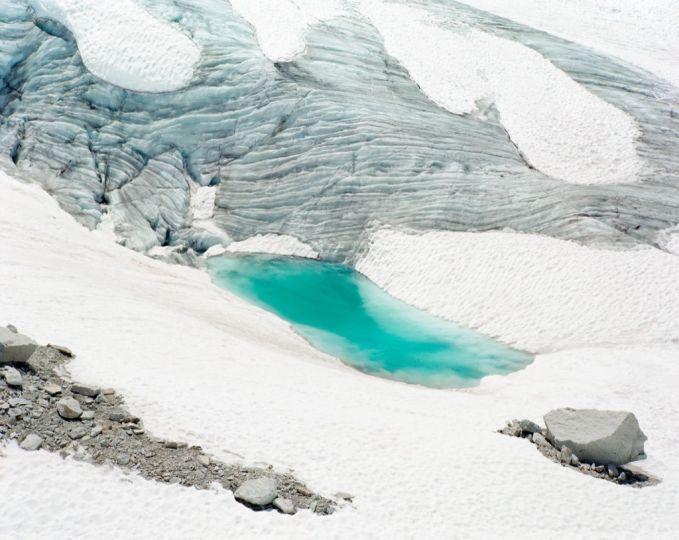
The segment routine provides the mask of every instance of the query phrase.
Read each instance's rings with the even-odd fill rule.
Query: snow
[[[389,293],[427,311],[479,330],[520,348],[540,352],[598,344],[649,343],[679,340],[679,284],[675,277],[679,271],[679,258],[654,248],[623,251],[600,250],[549,237],[505,232],[472,233],[432,232],[420,235],[382,229],[371,240],[369,250],[357,264],[357,268]]]
[[[500,537],[545,538],[673,538],[679,526],[679,465],[674,428],[679,421],[676,381],[679,376],[679,345],[664,342],[677,337],[665,304],[658,305],[658,319],[640,327],[621,345],[589,346],[538,355],[531,366],[510,376],[486,378],[479,388],[463,391],[440,391],[385,380],[359,373],[316,351],[278,319],[211,285],[205,272],[145,258],[77,225],[45,192],[0,174],[0,316],[41,342],[54,341],[70,346],[78,355],[69,368],[76,380],[116,387],[154,435],[199,444],[220,459],[234,461],[239,453],[246,463],[272,463],[279,470],[294,469],[296,475],[325,496],[342,490],[355,495],[354,505],[326,518],[303,512],[294,517],[252,512],[235,504],[228,493],[154,484],[111,470],[8,447],[0,461],[0,537],[16,539],[65,538],[256,538],[477,538]],[[633,410],[648,436],[646,469],[664,479],[658,487],[634,490],[580,475],[547,461],[529,443],[493,432],[512,416],[537,419],[551,407],[567,406]],[[528,250],[517,235],[507,235],[507,241],[539,268],[519,280],[509,258],[507,271],[492,274],[503,285],[493,300],[503,304],[527,283],[567,287],[559,260],[541,243]],[[635,257],[617,259],[655,299],[660,289],[676,306],[676,288],[667,289],[658,268],[676,276],[675,268],[652,252],[640,252],[654,278],[645,278]],[[547,308],[532,306],[554,319],[554,336],[564,335],[582,313],[578,300],[589,306],[587,296],[558,306],[544,298]],[[425,259],[413,251],[420,291],[445,262],[450,244],[422,242],[438,250]],[[501,248],[501,242],[484,243],[480,233],[481,249],[465,251],[476,266],[476,288],[482,287],[490,249]],[[622,304],[606,314],[611,328],[623,320],[639,320],[625,296],[639,297],[633,288],[615,297]],[[570,270],[594,271],[602,259],[595,250],[584,249]],[[606,264],[600,301],[619,292],[605,280],[619,281],[624,271]],[[586,288],[570,291],[577,296],[592,293]],[[593,264],[578,266],[588,253]],[[551,264],[540,263],[542,248]],[[505,316],[509,336],[514,323]],[[402,239],[390,248],[400,253]]]
[[[517,42],[497,37],[463,25],[458,28],[439,28],[423,10],[376,0],[363,0],[359,6],[383,36],[387,51],[400,61],[426,94],[435,102],[456,114],[470,113],[477,109],[477,102],[494,103],[500,115],[500,120],[511,138],[530,164],[542,172],[568,182],[582,184],[633,182],[644,164],[635,151],[635,140],[640,133],[632,117],[588,91],[535,51]]]
[[[646,0],[642,2],[635,0],[511,0],[464,0],[464,3],[578,43],[617,57],[651,72],[679,87],[679,31],[679,0]]]
[[[268,234],[254,236],[242,241],[233,242],[227,246],[226,251],[230,253],[261,253],[288,256],[294,256],[315,259],[319,257],[318,253],[312,247],[296,238],[288,235]]]
[[[179,89],[189,84],[200,57],[200,48],[178,28],[157,19],[134,0],[117,0],[113,2],[105,2],[98,0],[30,0],[38,15],[54,19],[68,28],[74,35],[83,61],[88,70],[98,77],[113,84],[130,90],[150,92],[165,92]]]
[[[259,0],[255,3],[251,0],[229,0],[232,7],[255,28],[260,47],[266,56],[273,61],[281,61],[290,60],[305,50],[304,33],[310,25],[319,23],[345,14],[342,0]]]

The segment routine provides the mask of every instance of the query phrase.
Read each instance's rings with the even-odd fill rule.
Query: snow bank
[[[517,42],[500,38],[462,25],[458,28],[439,28],[424,11],[398,4],[385,3],[378,0],[363,0],[360,4],[362,10],[383,35],[387,51],[400,61],[426,94],[436,103],[457,114],[469,113],[475,110],[479,100],[496,105],[501,121],[513,141],[531,165],[544,173],[568,182],[584,184],[634,182],[643,163],[635,151],[635,141],[639,132],[634,120],[627,114],[589,92],[535,51]]]
[[[479,8],[598,50],[610,55],[615,56],[649,71],[679,87],[679,31],[679,3],[675,0],[646,0],[642,2],[635,0],[511,0],[464,0],[465,4]]]
[[[281,61],[290,60],[305,50],[304,33],[310,25],[322,22],[344,14],[343,4],[342,0],[259,0],[255,2],[251,0],[230,0],[231,5],[255,28],[260,46],[265,55],[273,61]]]
[[[234,253],[262,253],[289,256],[294,256],[314,259],[318,258],[319,254],[312,247],[296,238],[289,235],[267,234],[255,236],[239,242],[232,242],[226,249],[227,252]]]
[[[189,83],[200,57],[200,48],[183,33],[176,28],[155,18],[134,0],[103,1],[99,0],[30,0],[38,15],[55,19],[71,30],[75,37],[83,61],[88,70],[98,77],[113,84],[131,90],[151,92],[162,92],[180,89]]]
[[[294,467],[297,476],[325,495],[345,490],[355,496],[355,506],[323,519],[305,512],[292,518],[266,513],[253,513],[233,504],[229,494],[150,484],[111,471],[8,448],[0,462],[0,536],[19,540],[41,538],[221,538],[225,534],[237,538],[449,538],[452,533],[463,538],[515,537],[528,538],[673,538],[679,526],[679,461],[673,429],[679,423],[677,346],[576,349],[538,357],[527,369],[509,376],[486,378],[479,388],[462,392],[427,389],[368,376],[341,365],[309,347],[280,320],[211,285],[206,275],[198,270],[162,264],[111,243],[100,234],[83,229],[41,190],[0,176],[0,322],[11,322],[41,342],[54,341],[70,346],[78,355],[69,368],[76,379],[119,388],[133,411],[144,417],[146,429],[159,436],[199,444],[222,460],[233,461],[237,452],[249,462],[272,463],[281,471]],[[536,419],[551,407],[565,405],[633,409],[649,439],[647,468],[665,481],[653,489],[633,490],[573,473],[545,460],[531,444],[494,433],[507,418],[528,416]],[[555,315],[565,327],[576,319],[577,304],[567,303]],[[599,511],[577,510],[580,501],[596,501]],[[558,287],[563,274],[555,267],[544,267]],[[437,255],[417,266],[424,280]],[[610,519],[629,514],[631,509],[644,520]],[[480,281],[488,259],[482,258],[476,270]],[[547,277],[530,273],[537,287]]]
[[[373,237],[368,252],[357,264],[357,269],[392,294],[414,305],[522,348],[535,351],[553,351],[558,349],[599,344],[644,343],[679,340],[679,258],[652,248],[629,251],[598,250],[547,237],[500,232],[478,233],[433,232],[421,235],[382,230]]]

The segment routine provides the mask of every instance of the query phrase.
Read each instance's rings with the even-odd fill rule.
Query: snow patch
[[[226,251],[230,253],[261,253],[288,256],[294,256],[314,259],[318,258],[319,254],[312,247],[296,238],[288,235],[268,234],[257,235],[242,241],[233,242],[227,246]]]
[[[541,236],[499,232],[475,233],[433,232],[420,235],[383,230],[375,234],[366,253],[356,268],[393,295],[417,307],[498,338],[519,348],[541,352],[573,347],[603,344],[646,343],[679,340],[679,258],[653,248],[624,251],[610,251],[584,247],[572,242]]]
[[[387,50],[403,64],[425,93],[435,102],[456,114],[472,113],[478,100],[494,103],[500,113],[500,119],[508,134],[531,165],[546,174],[570,183],[587,184],[633,182],[642,167],[642,160],[636,155],[635,142],[640,132],[633,119],[622,111],[589,92],[535,51],[519,43],[491,35],[463,25],[454,29],[437,27],[424,11],[397,4],[389,4],[376,0],[363,0],[360,4],[361,9],[383,36]]]
[[[38,15],[56,20],[71,30],[75,37],[83,61],[88,70],[96,76],[112,84],[134,91],[163,92],[180,89],[190,82],[201,53],[200,48],[183,33],[169,24],[158,20],[134,0],[103,1],[99,0],[30,0]]]
[[[289,60],[302,53],[305,48],[304,33],[308,27],[339,16],[345,13],[342,0],[258,0],[254,2],[250,0],[230,0],[231,6],[256,29],[258,41],[264,54],[273,61],[282,61]]]

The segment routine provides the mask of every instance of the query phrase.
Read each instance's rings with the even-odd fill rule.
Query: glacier
[[[89,71],[79,28],[67,27],[70,17],[52,16],[40,1],[8,0],[0,10],[0,165],[8,173],[37,179],[62,207],[91,229],[109,222],[121,244],[143,252],[159,246],[173,246],[183,253],[203,253],[210,247],[268,234],[290,236],[307,245],[323,259],[351,263],[359,254],[363,239],[384,226],[416,231],[483,231],[509,229],[608,247],[658,246],[658,235],[679,222],[679,123],[679,90],[655,75],[582,46],[456,2],[421,0],[415,2],[347,3],[347,10],[309,21],[304,33],[304,50],[290,49],[290,59],[274,61],[262,52],[255,28],[224,0],[201,0],[185,10],[166,0],[140,1],[147,13],[193,42],[200,55],[183,87],[166,91],[131,80],[127,89],[124,75]],[[434,100],[395,56],[384,46],[388,31],[370,13],[398,9],[425,9],[429,16],[418,23],[450,36],[482,35],[484,40],[504,40],[540,56],[554,71],[622,117],[634,134],[620,139],[632,150],[615,152],[605,171],[568,182],[568,161],[554,170],[532,163],[512,132],[511,87],[502,94],[484,91],[465,110],[453,111]],[[583,137],[572,156],[565,140],[555,145],[586,172],[590,162],[576,163],[582,152],[595,151],[601,136],[589,140],[586,133],[604,127],[603,136],[617,128],[575,103],[564,104],[578,121],[572,132]],[[523,112],[536,109],[536,124],[550,126],[549,112],[530,101],[531,89],[517,89]],[[551,141],[564,119],[556,112],[551,132],[534,132],[526,139]],[[191,200],[214,187],[214,209]]]

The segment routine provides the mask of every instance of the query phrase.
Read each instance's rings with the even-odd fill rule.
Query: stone
[[[609,477],[612,478],[616,478],[619,476],[619,472],[615,465],[610,465],[610,463],[607,467],[607,472]]]
[[[43,439],[39,436],[33,433],[29,433],[23,440],[20,444],[21,448],[28,451],[35,451],[39,449],[43,443]]]
[[[102,394],[106,395],[107,396],[115,394],[115,390],[111,388],[106,388],[102,390]]]
[[[78,383],[74,383],[70,388],[71,392],[89,397],[94,398],[100,393],[100,388],[95,386],[82,384]]]
[[[110,411],[108,416],[109,420],[116,422],[122,422],[128,419],[129,413],[121,409],[114,409]]]
[[[561,447],[560,454],[560,461],[565,464],[571,464],[573,453],[570,448],[569,448],[565,445]]]
[[[60,386],[56,384],[52,383],[46,383],[43,388],[45,392],[52,396],[56,395],[62,392],[62,390]]]
[[[18,330],[15,325],[9,324],[6,327],[9,331],[14,333],[17,334],[18,334]]]
[[[37,347],[37,343],[25,335],[14,332],[8,328],[0,327],[0,364],[19,363],[26,363]]]
[[[235,498],[240,501],[255,506],[262,507],[270,505],[276,498],[277,484],[273,478],[265,477],[258,478],[245,481],[235,492]]]
[[[102,404],[108,404],[111,402],[110,401],[105,394],[101,393],[95,398],[95,403]]]
[[[202,454],[198,456],[197,460],[202,466],[207,467],[210,465],[211,461],[210,457],[206,455]]]
[[[13,367],[6,367],[4,370],[4,376],[6,381],[9,386],[16,387],[23,387],[23,381],[21,373]]]
[[[90,420],[94,419],[95,415],[94,411],[86,411],[82,413],[81,419],[86,420]]]
[[[67,347],[55,344],[50,343],[46,346],[50,348],[51,348],[68,357],[74,357],[74,355],[72,351]]]
[[[164,446],[169,449],[175,449],[179,448],[179,443],[175,441],[165,441]]]
[[[334,496],[335,498],[344,500],[352,503],[353,497],[351,494],[345,492],[337,492]]]
[[[91,431],[90,432],[90,437],[92,437],[92,438],[96,437],[102,433],[102,427],[98,425],[94,427],[93,427]]]
[[[524,432],[532,434],[535,433],[541,433],[541,427],[537,424],[529,420],[525,419],[518,422],[518,423],[522,430]]]
[[[57,402],[57,410],[59,415],[63,418],[71,420],[80,418],[82,414],[82,410],[80,405],[78,401],[73,398],[68,397],[62,399]]]
[[[579,410],[566,408],[551,411],[544,416],[547,429],[547,439],[558,448],[565,445],[578,455],[580,460],[594,463],[620,465],[636,460],[644,455],[644,441],[648,440],[641,430],[634,414],[623,411],[608,411],[589,409]]]
[[[129,455],[125,454],[119,454],[116,459],[116,463],[121,466],[125,466],[129,464],[130,460]]]
[[[618,482],[624,482],[627,480],[627,476],[625,472],[621,472],[617,479]]]
[[[68,434],[71,439],[75,440],[80,439],[87,435],[87,431],[85,427],[83,426],[78,426],[70,430]]]
[[[23,406],[32,406],[32,402],[28,400],[23,398],[19,398],[15,397],[16,398],[11,398],[7,401],[11,408],[12,407]]]
[[[277,497],[273,502],[273,506],[281,512],[281,513],[289,515],[295,515],[296,511],[294,504],[291,500],[285,498]]]
[[[576,467],[580,465],[580,461],[577,455],[576,454],[572,454],[571,459],[571,465],[575,466]]]
[[[550,448],[551,446],[550,444],[541,433],[537,432],[532,435],[532,439],[533,443],[537,445],[539,447],[546,448]]]

